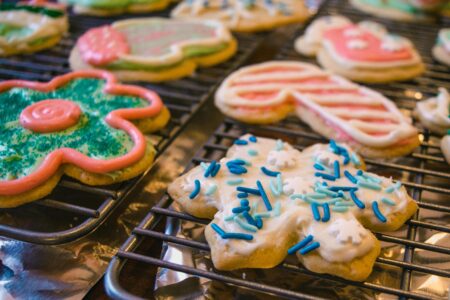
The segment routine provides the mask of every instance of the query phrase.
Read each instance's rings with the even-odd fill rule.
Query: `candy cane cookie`
[[[213,219],[205,228],[205,237],[211,249],[211,257],[215,267],[220,270],[231,270],[249,268],[271,268],[281,263],[289,255],[295,255],[306,268],[314,272],[330,274],[351,280],[364,281],[371,273],[374,263],[380,252],[380,243],[371,231],[395,231],[417,211],[417,204],[410,197],[405,188],[400,182],[365,171],[364,161],[346,145],[333,142],[313,145],[300,152],[284,141],[245,135],[236,141],[221,160],[201,164],[175,180],[169,187],[168,192],[184,211],[197,217]]]
[[[171,16],[176,19],[195,20],[207,20],[211,19],[220,21],[233,31],[248,32],[252,32],[271,29],[283,25],[293,23],[303,22],[310,16],[310,12],[305,5],[303,0],[207,0],[184,0],[172,11]]]
[[[68,23],[67,16],[63,8],[48,4],[42,3],[0,3],[0,57],[18,54],[34,52],[49,48],[57,44],[68,30]]]
[[[449,109],[450,105],[450,96],[448,92],[445,88],[439,88],[439,94],[435,97],[425,100],[418,102],[414,113],[425,127],[436,134],[443,135],[450,129],[450,113]]]
[[[299,53],[311,56],[317,55],[319,63],[326,69],[355,81],[374,83],[408,80],[420,75],[426,70],[418,53],[411,42],[405,38],[395,35],[389,34],[383,26],[377,23],[364,21],[356,24],[341,16],[328,16],[317,19],[309,26],[304,35],[296,40],[295,48]]]
[[[271,123],[281,120],[294,111],[300,119],[306,123],[314,130],[328,138],[347,143],[362,155],[368,157],[391,157],[404,155],[409,153],[420,144],[417,129],[411,125],[411,120],[403,115],[398,109],[395,104],[381,94],[367,88],[353,83],[339,76],[330,74],[313,65],[304,63],[284,61],[273,61],[242,68],[232,74],[222,83],[215,96],[215,105],[225,114],[246,123],[264,124]]]
[[[88,30],[84,35],[80,37],[70,55],[70,65],[73,70],[94,69],[104,69],[115,73],[119,79],[126,81],[147,81],[154,82],[178,79],[190,75],[199,67],[206,67],[218,64],[232,57],[237,50],[237,42],[230,33],[221,23],[214,21],[202,21],[204,22],[174,20],[161,18],[144,18],[140,19],[131,19],[119,21],[112,24]]]
[[[89,185],[105,185],[123,181],[141,174],[150,167],[156,152],[152,145],[142,132],[154,132],[164,127],[169,118],[169,113],[157,94],[142,87],[118,84],[116,78],[110,73],[99,71],[79,71],[56,77],[48,83],[14,80],[0,82],[0,171],[0,207],[13,207],[42,198],[49,194],[57,184],[61,176],[65,174]]]

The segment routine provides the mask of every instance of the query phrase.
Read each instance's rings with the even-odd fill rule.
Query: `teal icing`
[[[52,18],[58,18],[64,16],[65,12],[61,10],[51,9],[46,7],[40,6],[25,5],[21,4],[3,3],[2,5],[0,2],[0,11],[5,11],[20,10],[27,11],[33,13],[45,15]]]
[[[2,37],[8,41],[9,41],[13,40],[17,38],[21,38],[25,37],[29,35],[33,32],[33,30],[27,27],[14,26],[14,25],[3,23],[0,22],[0,37]]]
[[[406,12],[412,14],[416,14],[420,12],[412,5],[406,1],[402,0],[359,0],[360,2],[373,6],[384,9],[395,9]]]
[[[90,78],[74,79],[67,84],[51,92],[41,92],[25,88],[14,88],[0,94],[0,171],[0,180],[8,180],[23,177],[33,172],[47,155],[57,149],[65,147],[74,149],[92,158],[101,159],[108,159],[121,156],[129,152],[134,144],[126,132],[110,127],[104,120],[108,113],[114,110],[122,108],[138,108],[148,106],[148,100],[137,97],[105,94],[103,91],[105,80]],[[32,104],[45,99],[60,99],[71,100],[78,104],[83,113],[78,123],[74,126],[60,132],[43,134],[35,133],[20,126],[19,117],[22,110]]]

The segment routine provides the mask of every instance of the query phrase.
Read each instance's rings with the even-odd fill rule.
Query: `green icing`
[[[148,106],[147,100],[138,97],[110,95],[106,94],[102,91],[105,84],[104,80],[88,78],[74,80],[52,92],[41,92],[24,88],[14,88],[0,94],[0,162],[0,180],[20,178],[33,172],[47,155],[57,149],[65,147],[72,148],[92,158],[105,159],[122,156],[130,151],[134,144],[126,132],[111,127],[103,120],[108,113],[119,108],[135,108]],[[34,133],[22,127],[19,123],[19,117],[22,110],[31,104],[46,99],[64,99],[73,101],[78,104],[83,112],[78,124],[63,131],[44,134]]]
[[[161,0],[67,0],[66,2],[73,5],[78,5],[86,7],[97,8],[102,9],[108,9],[123,8],[133,4],[148,4],[160,1]]]
[[[55,35],[51,35],[53,36],[49,36],[36,39],[32,41],[28,42],[28,45],[33,46],[37,46],[45,43],[55,37]]]
[[[160,71],[168,69],[173,68],[181,64],[181,62],[173,64],[164,65],[156,66],[147,66],[140,64],[133,63],[128,61],[122,60],[120,59],[108,65],[106,68],[110,70],[132,70],[155,71]],[[218,52],[226,48],[228,44],[222,44],[212,47],[190,46],[183,49],[184,57],[199,57],[204,56]]]
[[[44,7],[27,5],[22,5],[7,3],[1,4],[0,2],[0,11],[22,10],[34,13],[41,14],[54,18],[62,17],[64,14],[64,12],[60,10],[52,9]]]
[[[360,2],[373,6],[380,8],[387,9],[395,9],[403,11],[408,13],[415,14],[419,12],[417,9],[406,1],[402,0],[359,0]]]
[[[13,25],[4,23],[0,23],[0,37],[4,38],[8,41],[18,38],[22,38],[32,33],[33,32],[30,28],[26,27],[15,26]]]

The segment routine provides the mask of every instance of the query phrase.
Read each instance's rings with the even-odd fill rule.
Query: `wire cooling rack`
[[[90,187],[64,177],[54,192],[43,200],[38,201],[12,209],[0,209],[0,235],[29,242],[41,244],[59,244],[73,240],[89,232],[100,224],[144,175],[121,184],[105,187]],[[145,87],[157,92],[171,112],[171,119],[169,123],[163,130],[149,136],[160,154],[186,124],[204,101],[208,98],[214,89],[228,73],[240,66],[257,47],[263,39],[264,34],[252,35],[241,34],[236,36],[239,44],[239,50],[233,58],[219,65],[210,68],[200,69],[193,76],[179,80],[161,84],[140,83]],[[68,56],[78,37],[90,28],[110,23],[116,20],[134,16],[122,16],[115,19],[70,15],[70,33],[56,46],[49,50],[29,55],[0,58],[0,80],[17,79],[44,81],[49,81],[55,76],[70,72],[68,64]],[[148,16],[167,17],[168,11],[156,14],[139,15],[139,17]]]
[[[375,234],[384,245],[382,255],[377,259],[372,276],[365,282],[354,282],[331,276],[310,272],[302,266],[286,261],[269,272],[281,274],[277,280],[267,280],[260,271],[258,276],[248,277],[245,272],[222,272],[214,269],[209,259],[209,247],[204,241],[180,236],[170,230],[164,230],[164,225],[179,222],[201,228],[210,222],[174,210],[172,206],[173,200],[167,195],[153,208],[121,248],[108,268],[105,280],[106,292],[115,299],[137,299],[154,296],[151,291],[144,294],[133,294],[131,286],[126,284],[121,278],[124,269],[152,287],[153,281],[132,273],[134,269],[126,267],[137,265],[151,269],[161,268],[167,271],[176,271],[248,291],[252,295],[262,295],[261,298],[318,299],[336,297],[347,289],[357,290],[360,298],[395,297],[402,299],[440,299],[448,297],[448,286],[439,287],[439,280],[449,279],[448,259],[450,252],[448,240],[450,217],[450,168],[444,159],[439,146],[439,137],[433,135],[425,129],[421,129],[421,145],[410,155],[390,161],[369,159],[365,160],[370,171],[401,180],[419,206],[419,211],[397,232]],[[439,86],[450,88],[450,68],[434,63],[429,50],[434,43],[439,28],[448,21],[424,24],[405,23],[371,18],[384,24],[392,31],[412,39],[422,56],[428,71],[422,76],[407,82],[371,86],[396,102],[399,107],[407,113],[412,111],[416,102],[436,93]],[[268,126],[250,126],[226,118],[208,141],[193,159],[187,170],[200,163],[222,158],[235,139],[245,133],[285,140],[300,149],[325,140],[296,118],[289,118],[277,124]],[[167,260],[163,254],[168,245],[187,250],[205,257],[207,267],[186,265]],[[346,1],[326,1],[317,16],[339,13],[350,17],[353,21],[366,20],[368,16],[348,6]],[[298,60],[315,63],[314,59],[307,59],[295,53],[292,46],[294,39],[303,33],[302,29],[292,36],[275,58],[282,60]],[[287,286],[286,281],[299,279],[301,283],[294,288]],[[432,286],[423,282],[424,278],[435,282],[435,290],[426,290]],[[146,251],[149,245],[164,252]]]

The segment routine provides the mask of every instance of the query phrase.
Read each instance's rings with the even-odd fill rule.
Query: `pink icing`
[[[324,39],[332,43],[334,49],[338,55],[351,60],[370,62],[390,62],[411,59],[413,56],[411,49],[407,47],[394,51],[390,51],[382,49],[382,40],[372,33],[355,25],[350,25],[342,27],[329,29],[324,34]],[[365,48],[361,49],[353,49],[349,48],[349,41],[354,40],[359,40],[364,41],[366,44]],[[356,37],[345,35],[345,31],[350,29],[360,30],[362,34]]]
[[[25,108],[20,115],[20,124],[24,127],[34,132],[43,133],[47,133],[61,131],[70,127],[76,124],[81,114],[81,111],[79,107],[76,103],[70,101],[59,99],[51,99],[37,102]]]
[[[139,161],[145,154],[147,144],[144,136],[129,120],[133,120],[153,117],[159,114],[163,107],[162,101],[156,93],[138,86],[126,85],[118,84],[115,76],[108,72],[91,70],[87,71],[79,71],[70,73],[56,77],[48,83],[44,83],[18,80],[12,80],[0,82],[0,92],[19,87],[32,89],[44,92],[52,91],[74,79],[79,78],[98,78],[106,80],[104,92],[108,94],[136,96],[148,100],[149,106],[144,108],[120,109],[110,112],[105,119],[108,124],[114,128],[123,130],[129,134],[135,145],[130,152],[120,157],[107,160],[102,160],[91,158],[73,149],[67,148],[62,148],[54,151],[45,157],[41,165],[32,173],[19,179],[0,182],[0,195],[14,195],[26,192],[43,184],[52,176],[56,173],[62,164],[73,164],[87,171],[95,173],[107,173],[125,168]]]
[[[81,36],[77,43],[78,48],[82,57],[85,62],[95,66],[102,66],[115,61],[122,55],[129,54],[130,52],[130,48],[124,35],[107,24],[106,26],[91,29]]]

